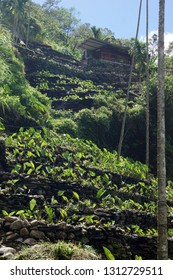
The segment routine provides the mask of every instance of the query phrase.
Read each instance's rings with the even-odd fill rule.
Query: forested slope
[[[108,248],[116,259],[156,259],[157,234],[156,221],[157,199],[157,180],[151,171],[148,178],[148,167],[144,164],[145,152],[145,82],[138,80],[137,71],[134,75],[128,107],[126,130],[123,149],[123,156],[117,161],[117,148],[125,102],[129,73],[129,67],[107,63],[96,64],[84,67],[76,55],[68,54],[37,41],[29,42],[27,47],[12,40],[11,33],[1,25],[2,31],[0,37],[0,57],[2,68],[0,76],[0,124],[1,128],[0,149],[0,232],[1,243],[6,246],[10,246],[16,250],[18,254],[13,251],[7,256],[1,252],[1,258],[29,258],[30,253],[26,256],[21,250],[25,244],[32,250],[32,246],[40,242],[46,242],[52,246],[61,240],[78,244],[85,251],[89,248],[90,254],[85,258],[112,258]],[[155,154],[156,140],[156,105],[157,77],[155,68],[151,68],[152,75],[150,81],[151,97],[150,101],[151,115],[151,170],[156,170]],[[166,75],[167,121],[167,155],[169,176],[171,179],[172,161],[172,74]],[[169,230],[169,257],[173,259],[173,251],[172,238],[173,233],[172,218],[173,207],[172,203],[173,193],[172,180],[167,182],[167,191]],[[71,259],[75,250],[73,246],[59,243],[55,253],[51,258],[64,259]],[[171,65],[171,57],[167,58],[167,65]]]

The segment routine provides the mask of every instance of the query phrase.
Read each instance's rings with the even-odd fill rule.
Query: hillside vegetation
[[[40,37],[43,33],[43,26],[34,13],[35,10],[46,15],[45,7],[33,4],[32,16],[33,32],[37,30],[38,34],[32,34],[27,47],[12,40],[12,32],[1,24],[0,45],[0,59],[1,63],[0,84],[0,204],[0,236],[2,245],[9,246],[16,249],[8,258],[19,259],[33,258],[32,249],[38,253],[34,258],[65,259],[78,259],[80,255],[88,259],[115,259],[156,259],[157,233],[156,215],[157,207],[157,180],[155,176],[156,164],[156,103],[157,77],[155,64],[151,64],[150,94],[151,126],[152,130],[150,139],[151,161],[150,171],[144,163],[145,154],[145,82],[138,77],[139,66],[136,61],[136,70],[133,76],[133,81],[130,91],[130,100],[128,106],[127,120],[123,151],[123,156],[117,161],[117,149],[126,95],[129,73],[129,66],[118,65],[107,63],[94,63],[86,67],[82,66],[79,57],[80,51],[71,48],[62,36],[56,43],[53,38],[50,45]],[[168,174],[167,191],[169,235],[169,257],[173,259],[172,226],[173,205],[172,160],[172,76],[170,70],[166,76],[167,146],[167,160]],[[79,26],[72,30],[67,40],[74,43],[73,37]],[[166,65],[170,69],[172,64],[172,58],[170,54],[166,59]],[[62,26],[58,25],[57,35],[64,35]],[[45,249],[43,257],[39,253],[43,245]],[[50,21],[45,17],[46,24],[44,28],[48,28]],[[50,15],[57,9],[49,10]],[[51,32],[46,31],[50,39]],[[72,12],[68,11],[68,15],[73,16]],[[69,243],[58,242],[60,239]],[[58,19],[60,25],[63,20]],[[21,27],[20,34],[24,34]]]

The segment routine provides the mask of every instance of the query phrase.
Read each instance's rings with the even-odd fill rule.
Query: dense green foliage
[[[31,219],[41,219],[51,223],[63,221],[76,225],[93,225],[104,229],[115,224],[115,220],[111,218],[100,220],[94,212],[100,208],[107,213],[129,211],[148,214],[155,216],[157,207],[157,179],[151,174],[147,177],[148,167],[140,162],[145,162],[145,93],[146,89],[145,76],[145,59],[146,51],[144,43],[116,39],[110,30],[93,27],[88,24],[81,24],[73,9],[66,9],[61,6],[59,1],[47,1],[43,6],[37,5],[28,0],[20,0],[6,1],[0,0],[1,13],[0,18],[0,62],[1,66],[0,79],[0,128],[5,138],[7,167],[0,166],[0,171],[7,171],[8,179],[0,180],[0,194],[31,196],[30,202],[23,207],[0,209],[3,215],[15,215]],[[129,66],[122,66],[104,62],[95,62],[87,67],[82,66],[79,60],[81,52],[77,46],[87,37],[93,37],[131,46],[135,55],[135,69],[130,90],[130,99],[128,103],[127,118],[123,151],[123,155],[118,161],[116,152],[125,105],[129,71]],[[173,152],[173,131],[172,127],[173,109],[172,44],[165,56],[166,75],[165,80],[166,104],[166,145],[168,178],[172,180]],[[156,172],[156,109],[157,77],[156,52],[151,50],[150,65],[150,154],[151,162],[150,171]],[[126,235],[136,234],[140,236],[157,235],[156,227],[141,226],[136,223],[128,225],[121,225]],[[172,200],[173,196],[173,182],[167,181],[167,194],[169,216],[173,214]],[[108,248],[104,247],[104,251],[108,258],[113,258]],[[169,227],[169,235],[172,236],[172,229]]]
[[[94,212],[97,207],[101,207],[106,210],[114,210],[119,211],[132,209],[133,210],[149,212],[154,214],[156,210],[157,188],[157,181],[152,177],[150,183],[146,182],[147,167],[139,162],[134,162],[121,157],[120,161],[116,161],[116,152],[112,153],[105,149],[101,150],[94,144],[90,141],[86,141],[72,138],[68,135],[59,135],[45,130],[43,132],[32,129],[25,131],[20,128],[20,132],[12,135],[6,139],[7,149],[7,158],[13,179],[8,181],[6,185],[1,187],[1,193],[7,192],[16,194],[33,193],[29,181],[33,178],[45,178],[45,180],[52,181],[52,186],[51,195],[47,196],[40,209],[40,205],[41,201],[32,199],[25,209],[18,209],[18,211],[12,212],[10,215],[14,214],[28,218],[46,219],[50,222],[63,221],[74,224],[79,223],[95,224],[103,226],[102,222],[95,217]],[[167,198],[170,203],[169,212],[171,215],[173,210],[171,202],[173,197],[172,184],[169,181]],[[71,190],[62,188],[57,182],[66,182],[67,185],[71,183]],[[137,226],[131,228],[141,235],[145,235],[145,232]],[[88,209],[88,216],[81,215],[82,208]],[[156,234],[156,230],[148,229],[147,234]],[[25,178],[28,182],[21,186],[21,178]],[[44,189],[38,189],[37,192],[44,195]],[[108,224],[104,222],[104,226],[115,223],[109,220]],[[9,215],[7,211],[2,210],[4,215]],[[78,185],[77,189],[73,190],[73,186]],[[125,228],[127,232],[131,229]],[[91,196],[87,194],[91,192]],[[53,181],[55,183],[53,188]]]
[[[140,179],[146,179],[147,167],[139,162],[134,162],[123,158],[118,162],[116,158],[116,152],[112,153],[105,149],[103,151],[90,141],[83,141],[77,138],[72,138],[67,134],[59,135],[57,134],[53,135],[45,134],[43,138],[40,132],[33,129],[23,132],[22,128],[19,133],[13,135],[8,138],[7,143],[14,150],[10,152],[9,157],[13,164],[16,160],[17,165],[13,167],[13,172],[17,171],[22,172],[26,171],[29,175],[32,172],[40,174],[40,173],[46,176],[50,175],[58,178],[65,177],[61,169],[61,162],[59,157],[59,167],[57,161],[57,166],[53,167],[57,157],[56,150],[56,146],[63,148],[65,150],[62,154],[62,160],[65,170],[69,170],[69,179],[67,175],[67,180],[71,180],[82,181],[82,175],[86,172],[85,169],[100,168],[107,172],[116,173]],[[26,157],[29,161],[27,165],[24,161]],[[36,161],[37,165],[31,164],[32,160]],[[78,172],[73,173],[73,168]],[[18,159],[22,161],[22,166],[18,160]],[[84,181],[90,182],[90,178]],[[73,161],[73,167],[70,166]],[[43,166],[39,165],[43,162]],[[103,181],[102,184],[98,187],[102,187]],[[77,171],[78,167],[80,171]]]
[[[1,27],[0,42],[0,58],[2,69],[1,67],[0,84],[0,115],[2,126],[11,127],[12,125],[17,128],[21,127],[26,122],[29,127],[30,120],[32,125],[38,126],[46,123],[49,118],[50,103],[49,99],[44,96],[39,92],[35,89],[31,87],[25,77],[24,70],[24,66],[16,50],[12,46],[11,41],[11,37],[8,31]]]

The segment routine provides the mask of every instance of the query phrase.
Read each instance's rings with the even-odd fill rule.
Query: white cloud
[[[173,42],[173,33],[165,33],[165,49],[168,49],[169,45],[169,43]]]
[[[164,37],[165,41],[164,43],[165,45],[165,50],[167,50],[169,46],[169,43],[172,42],[173,42],[173,33],[165,32],[165,39]],[[150,32],[149,35],[149,39],[151,39],[154,34],[157,34],[158,36],[158,30],[154,30]],[[143,41],[147,40],[146,39],[146,38],[145,36],[141,36],[140,40]]]

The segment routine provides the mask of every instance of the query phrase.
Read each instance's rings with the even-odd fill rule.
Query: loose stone
[[[14,233],[6,237],[6,241],[11,241],[16,239],[19,235],[16,233]]]
[[[29,232],[27,228],[25,227],[26,228],[21,228],[20,231],[20,236],[25,237],[29,236]]]
[[[7,253],[12,253],[13,255],[16,251],[14,248],[10,247],[1,247],[0,250],[0,255],[3,255]]]
[[[19,230],[24,226],[24,222],[21,220],[17,220],[15,221],[10,225],[10,229],[13,230]]]
[[[30,246],[34,245],[38,242],[33,238],[27,238],[23,243]]]
[[[39,223],[38,220],[34,220],[30,222],[30,223],[32,227],[37,226],[38,226]]]
[[[37,230],[31,230],[30,235],[30,237],[36,239],[40,240],[41,239],[45,239],[46,238],[45,234],[41,231]]]
[[[15,216],[6,216],[5,219],[5,221],[10,222],[10,223],[15,221],[18,220],[19,220],[19,218]]]
[[[3,254],[5,255],[0,256],[0,260],[8,260],[12,258],[13,256],[13,254],[9,252],[10,253]]]

